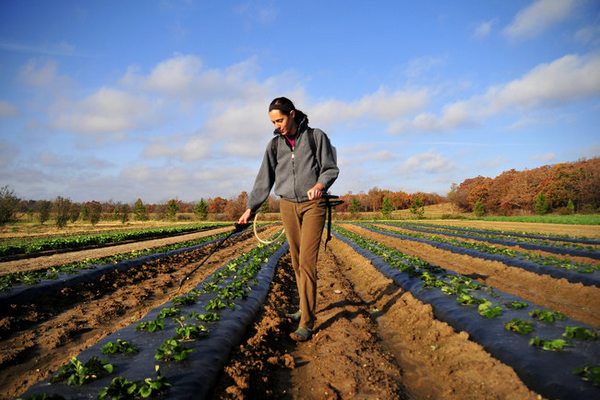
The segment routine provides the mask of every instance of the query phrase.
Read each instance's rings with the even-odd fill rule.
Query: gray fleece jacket
[[[308,124],[300,124],[300,132],[295,139],[294,151],[283,136],[274,137],[277,146],[276,159],[270,141],[267,147],[251,193],[248,198],[248,206],[254,214],[267,198],[274,184],[275,186],[274,193],[284,199],[294,202],[301,202],[308,201],[307,191],[318,182],[322,183],[327,191],[338,176],[339,172],[333,147],[326,135],[322,130],[315,128],[314,135],[316,150],[314,158],[307,135]],[[317,163],[316,157],[320,158]]]

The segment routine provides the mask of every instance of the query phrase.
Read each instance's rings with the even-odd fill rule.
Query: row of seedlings
[[[35,385],[23,395],[23,399],[65,398],[131,399],[164,396],[173,399],[207,398],[220,370],[228,358],[232,347],[241,340],[247,327],[255,317],[266,297],[277,261],[287,250],[287,246],[280,240],[268,246],[261,245],[229,262],[192,290],[175,298],[164,306],[153,310],[139,322],[117,331],[70,361],[48,380]]]
[[[597,333],[592,327],[576,322],[557,312],[528,303],[517,297],[496,290],[462,275],[441,268],[415,256],[411,256],[340,227],[336,225],[335,230],[338,237],[368,259],[378,269],[405,290],[410,292],[419,300],[432,306],[436,318],[450,324],[456,331],[466,331],[471,339],[480,344],[496,358],[511,366],[528,386],[539,393],[550,398],[572,399],[593,398],[599,396],[600,350]]]
[[[432,234],[401,231],[390,228],[385,228],[381,225],[365,224],[359,225],[372,231],[403,239],[427,244],[451,252],[494,261],[498,261],[508,265],[524,269],[539,274],[545,274],[557,278],[564,278],[573,283],[581,283],[585,285],[600,287],[600,264],[590,263],[517,250],[503,247],[488,245],[484,243],[464,241]],[[393,227],[396,224],[384,224]]]

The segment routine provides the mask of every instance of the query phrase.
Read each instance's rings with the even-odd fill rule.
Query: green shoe
[[[292,319],[292,320],[296,322],[300,321],[302,313],[299,309],[298,311],[292,314],[286,314],[287,317]]]
[[[311,338],[312,334],[312,330],[308,328],[304,327],[299,327],[296,331],[290,334],[290,338],[295,341],[300,342],[308,341]]]

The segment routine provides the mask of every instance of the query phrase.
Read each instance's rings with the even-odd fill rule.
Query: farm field
[[[314,337],[306,343],[294,344],[287,336],[295,327],[285,315],[295,311],[296,297],[290,262],[284,247],[275,244],[271,253],[260,250],[251,260],[273,263],[273,277],[267,279],[264,302],[236,340],[230,338],[229,350],[222,350],[222,361],[207,392],[214,398],[251,398],[346,399],[350,398],[411,399],[510,399],[573,398],[561,391],[562,379],[574,395],[600,393],[600,389],[569,371],[563,375],[545,375],[547,369],[535,362],[566,357],[565,365],[555,365],[554,369],[590,359],[596,362],[579,367],[598,367],[600,356],[597,334],[600,327],[600,286],[593,283],[600,270],[600,260],[594,258],[599,245],[593,241],[576,255],[551,253],[554,247],[571,252],[574,245],[556,241],[539,251],[517,246],[493,245],[538,255],[527,262],[546,266],[528,269],[484,257],[485,253],[461,254],[455,241],[451,250],[422,240],[409,226],[374,223],[340,223],[336,225],[336,236],[320,254],[317,323]],[[205,293],[219,281],[214,275],[253,262],[239,259],[244,254],[257,251],[257,242],[249,230],[231,238],[178,290],[179,282],[210,253],[229,228],[216,228],[197,233],[0,263],[0,276],[23,270],[45,269],[69,262],[150,248],[150,254],[167,244],[208,240],[159,259],[137,263],[126,270],[115,269],[92,279],[47,289],[40,295],[8,296],[23,287],[17,285],[0,295],[0,393],[3,399],[57,390],[68,398],[79,390],[99,390],[112,381],[110,375],[78,389],[61,383],[48,386],[43,384],[80,353],[82,361],[108,340],[121,334],[134,340],[155,335],[132,328],[141,321],[157,322],[151,318],[185,293]],[[477,328],[501,326],[495,337],[507,337],[506,343],[532,340],[539,333],[541,340],[563,338],[570,345],[564,350],[546,350],[525,344],[525,353],[539,375],[523,373],[523,368],[509,359],[499,360],[495,346],[488,346]],[[600,226],[547,226],[511,223],[509,228],[501,223],[443,220],[442,225],[575,237],[600,238]],[[502,294],[529,304],[523,315],[535,310],[552,310],[556,323],[533,321],[534,332],[527,335],[506,331],[499,320],[514,314],[499,299]],[[160,365],[167,380],[173,377],[168,398],[186,398],[184,385],[202,360],[192,352],[188,361],[149,361]],[[395,250],[418,261],[417,275],[428,280],[407,291],[379,265],[392,263]],[[220,328],[232,321],[225,306],[222,312],[223,321],[209,323],[206,338],[181,342],[200,355],[203,343],[222,336]],[[130,371],[128,356],[103,356],[116,365],[114,374]],[[588,340],[560,336],[566,325],[588,330]],[[463,239],[448,235],[448,229],[437,231],[440,243],[455,240],[488,244],[481,238]],[[457,328],[445,315],[470,314],[468,327]],[[462,287],[453,290],[442,270],[460,277]],[[460,305],[451,295],[451,290],[480,303]],[[359,248],[377,242],[370,252],[382,251],[380,258]],[[423,297],[438,291],[439,286],[447,290],[430,301]],[[243,294],[230,312],[245,308]],[[249,293],[261,291],[249,277]],[[265,227],[261,236],[277,232],[277,227]],[[553,276],[553,269],[567,270],[561,278]],[[557,336],[545,337],[544,333],[561,331]],[[483,316],[482,312],[495,311],[497,316]],[[444,314],[438,303],[452,310]],[[178,325],[167,318],[165,324]]]

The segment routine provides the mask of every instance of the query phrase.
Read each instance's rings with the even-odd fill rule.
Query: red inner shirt
[[[293,150],[294,150],[295,144],[295,137],[291,138],[286,135],[285,138],[286,140],[290,145],[292,149]]]

